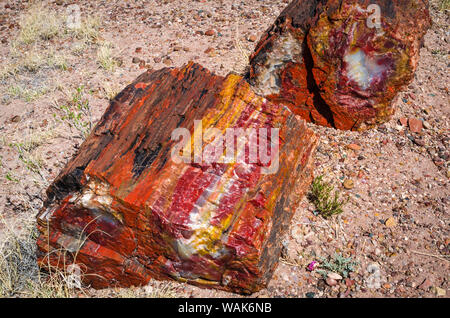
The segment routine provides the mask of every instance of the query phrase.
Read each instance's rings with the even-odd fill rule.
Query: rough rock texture
[[[197,64],[191,63],[182,69],[166,69],[142,74],[115,98],[90,136],[81,147],[78,154],[66,167],[48,190],[48,200],[38,217],[40,235],[38,239],[40,265],[44,267],[79,263],[85,281],[95,287],[143,285],[151,278],[179,280],[202,286],[244,293],[256,292],[267,284],[277,263],[281,250],[281,239],[301,198],[312,179],[312,164],[317,138],[304,122],[290,112],[286,107],[274,104],[256,95],[242,77],[232,74],[224,78],[211,73]],[[177,163],[170,157],[176,143],[170,136],[175,128],[187,128],[193,137],[188,144],[195,146],[194,120],[202,120],[203,131],[208,128],[216,128],[223,132],[228,128],[279,128],[279,169],[272,174],[264,174],[262,169],[275,161],[273,147],[270,151],[270,162],[265,165],[259,161],[255,163],[248,162],[249,149],[245,148],[245,162],[229,163]],[[214,141],[204,139],[203,151]],[[239,133],[239,140],[246,137]]]
[[[328,125],[327,116],[330,112],[327,106],[321,108],[320,97],[316,90],[311,70],[311,57],[306,46],[306,37],[310,27],[317,19],[317,11],[322,9],[322,3],[318,0],[304,0],[300,1],[293,1],[280,15],[272,26],[263,35],[250,59],[250,82],[257,93],[268,98],[274,102],[281,102],[287,105],[291,110],[305,119],[323,125]]]
[[[393,113],[392,101],[398,92],[411,81],[417,65],[422,38],[431,24],[427,0],[377,1],[378,9],[368,0],[294,0],[282,13],[275,23],[261,39],[251,59],[250,79],[257,92],[276,102],[283,102],[293,111],[309,121],[322,125],[347,130],[365,129],[388,120]]]

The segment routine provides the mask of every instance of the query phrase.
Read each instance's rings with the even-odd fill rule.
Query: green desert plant
[[[333,272],[339,274],[345,278],[348,277],[349,273],[355,271],[356,267],[359,263],[355,261],[350,257],[347,258],[337,252],[333,257],[327,257],[329,258],[321,257],[320,262],[319,269],[316,271],[320,274],[325,278],[326,278],[329,272]]]
[[[343,210],[343,206],[348,202],[348,198],[346,199],[340,199],[340,192],[334,189],[334,187],[330,183],[323,181],[323,176],[319,176],[314,179],[311,188],[309,195],[310,200],[314,203],[316,209],[324,218],[328,218],[334,215],[342,214]]]
[[[10,147],[16,149],[19,154],[19,159],[24,163],[26,168],[31,172],[35,173],[40,176],[43,180],[46,180],[42,172],[43,162],[42,158],[38,156],[34,155],[25,143],[19,143],[15,142],[17,143],[12,143],[11,142]]]
[[[19,182],[19,179],[15,177],[12,173],[13,172],[7,172],[5,176],[5,178],[9,181],[18,183],[16,182]]]
[[[21,16],[19,21],[20,31],[17,40],[23,44],[31,44],[41,40],[49,40],[59,35],[63,30],[64,21],[63,16],[57,14],[57,12],[47,9],[41,4],[35,4],[29,8],[27,12]]]
[[[28,102],[31,102],[37,99],[49,91],[46,87],[43,87],[35,89],[27,88],[20,85],[13,85],[9,87],[8,88],[6,92],[9,98],[12,99],[20,98]]]
[[[89,134],[92,128],[91,111],[88,99],[84,95],[84,86],[79,86],[76,90],[72,95],[68,103],[61,105],[57,105],[57,108],[62,111],[62,115],[59,117],[62,121],[67,123],[71,128],[78,130],[82,138],[86,138]]]

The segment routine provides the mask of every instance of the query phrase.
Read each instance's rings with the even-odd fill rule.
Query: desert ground
[[[0,6],[0,234],[0,297],[234,297],[238,295],[172,282],[151,281],[148,286],[125,289],[114,288],[97,291],[86,286],[80,289],[66,287],[63,273],[54,273],[55,278],[39,272],[35,260],[35,217],[42,205],[47,187],[77,150],[115,95],[147,68],[179,67],[192,60],[221,75],[231,72],[244,73],[251,53],[260,37],[287,4],[288,0],[231,0],[65,1],[2,1]],[[267,288],[250,297],[448,297],[449,284],[450,120],[449,88],[450,78],[450,9],[448,0],[430,0],[430,9],[433,25],[425,37],[418,68],[413,80],[395,99],[396,113],[390,121],[374,129],[363,132],[350,132],[309,125],[320,137],[315,172],[348,199],[341,214],[325,220],[306,196],[296,211],[290,230],[283,241],[284,251],[273,277]],[[75,2],[80,8],[81,28],[69,28],[67,6]],[[324,269],[340,273],[342,279],[328,281],[321,271],[307,269],[314,260]],[[418,127],[408,125],[409,119],[419,119]]]

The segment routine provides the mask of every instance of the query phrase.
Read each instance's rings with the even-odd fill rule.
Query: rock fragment
[[[306,120],[325,126],[346,130],[360,130],[373,127],[388,120],[394,112],[392,101],[399,91],[411,82],[418,63],[419,53],[423,37],[431,24],[427,0],[412,0],[400,1],[382,0],[374,4],[366,0],[295,0],[282,12],[274,24],[261,38],[251,58],[250,80],[257,90],[272,101],[285,103],[292,110]]]
[[[256,94],[242,77],[232,74],[224,78],[213,74],[199,65],[191,63],[182,69],[166,68],[156,71],[147,71],[117,95],[90,136],[81,146],[77,156],[72,159],[48,189],[48,200],[38,217],[40,234],[38,241],[40,266],[45,267],[49,265],[63,267],[72,263],[79,265],[84,281],[95,288],[145,285],[152,278],[177,280],[201,286],[248,294],[266,287],[278,262],[282,247],[281,238],[286,231],[299,202],[312,180],[313,160],[317,138],[305,123],[283,106],[271,103]],[[220,132],[235,128],[236,148],[243,159],[225,164],[224,151],[216,150],[217,138],[205,138],[198,149],[198,133]],[[266,143],[267,160],[262,157],[253,162],[246,154],[262,143]],[[255,139],[247,133],[265,128],[271,130],[265,133],[270,140]],[[174,131],[178,131],[180,140],[171,138]],[[193,153],[185,153],[191,143]],[[242,149],[240,141],[247,141]]]

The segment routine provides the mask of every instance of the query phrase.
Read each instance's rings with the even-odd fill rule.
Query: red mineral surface
[[[417,65],[423,37],[431,24],[427,0],[406,0],[402,1],[382,0],[374,2],[367,0],[295,0],[284,10],[274,24],[263,36],[251,58],[250,80],[256,91],[273,101],[282,102],[306,120],[322,125],[347,130],[357,130],[369,128],[388,120],[393,113],[392,102],[397,93],[412,80]]]
[[[249,294],[266,286],[277,264],[281,251],[281,240],[299,203],[312,179],[313,161],[317,138],[304,122],[282,105],[274,104],[254,93],[249,84],[238,75],[216,76],[197,64],[191,63],[182,69],[167,68],[157,71],[148,71],[140,76],[114,99],[100,121],[74,157],[48,189],[48,199],[38,218],[40,234],[38,241],[40,265],[45,268],[78,264],[84,282],[96,288],[119,286],[145,285],[151,278],[177,280],[202,286]],[[221,136],[233,131],[232,139],[237,151],[237,158],[226,163],[223,151],[215,152]],[[260,151],[257,161],[251,161],[252,145],[262,149],[266,157]],[[262,131],[269,131],[263,140],[250,137],[263,135]],[[181,131],[174,140],[173,131]],[[255,136],[248,131],[258,131]]]

